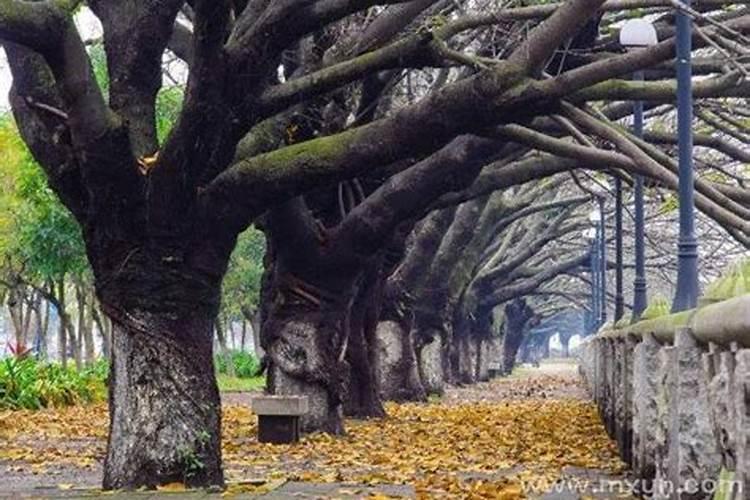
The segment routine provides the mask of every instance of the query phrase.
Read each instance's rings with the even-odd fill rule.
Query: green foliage
[[[163,87],[157,95],[156,104],[156,119],[157,137],[160,144],[163,143],[174,125],[177,121],[184,99],[184,92],[182,87],[179,86]]]
[[[669,194],[665,196],[663,203],[659,206],[659,215],[663,215],[675,212],[679,209],[679,205],[677,197],[673,194]]]
[[[234,350],[236,351],[230,351],[231,362],[234,366],[234,372],[237,378],[251,378],[257,375],[261,364],[253,354],[247,352]],[[215,364],[217,373],[222,374],[227,374],[227,361],[225,357],[221,355],[215,355]]]
[[[195,448],[187,447],[180,447],[178,450],[179,460],[182,465],[183,471],[183,482],[187,484],[194,477],[201,473],[205,468],[204,457],[206,447],[210,440],[211,435],[204,431],[200,431],[196,436]]]
[[[265,388],[266,380],[265,376],[260,376],[249,378],[242,378],[227,376],[229,375],[219,374],[217,378],[218,387],[221,392],[240,392],[261,390]]]
[[[222,284],[222,313],[226,318],[238,320],[243,317],[242,308],[253,311],[258,307],[260,300],[261,281],[264,268],[263,263],[266,247],[265,235],[255,227],[251,227],[239,235],[237,244],[230,258],[227,273]]]
[[[651,300],[648,306],[644,311],[641,316],[641,320],[648,320],[653,319],[664,316],[669,315],[671,310],[670,305],[666,298],[658,296]]]
[[[7,358],[0,362],[0,409],[37,409],[102,401],[106,398],[106,380],[108,372],[107,360],[101,360],[89,368],[79,371],[72,367],[64,368],[58,363],[44,363],[33,358]]]
[[[701,300],[702,303],[718,302],[742,295],[750,292],[750,259],[745,259],[730,267],[730,269],[721,277],[708,285]]]
[[[0,196],[0,250],[5,261],[24,263],[25,269],[30,275],[43,279],[56,279],[68,273],[79,275],[87,269],[84,246],[79,227],[72,216],[48,187],[45,176],[21,139],[10,117],[0,117],[0,176],[3,182],[3,190]]]

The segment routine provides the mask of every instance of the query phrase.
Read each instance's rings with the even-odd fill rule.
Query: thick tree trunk
[[[489,338],[478,337],[477,366],[477,381],[485,382],[489,380],[490,345]]]
[[[373,262],[363,279],[349,313],[349,327],[346,357],[349,373],[344,411],[347,416],[362,418],[383,417],[385,413],[380,394],[380,387],[377,371],[377,361],[378,355],[376,333],[380,311],[383,285],[380,262]]]
[[[267,385],[270,393],[280,395],[303,395],[308,397],[309,411],[301,419],[302,431],[309,432],[320,430],[335,434],[343,434],[343,422],[344,378],[347,370],[344,361],[345,349],[346,305],[325,307],[325,309],[310,310],[301,303],[285,305],[273,311],[263,326],[263,340],[269,363]]]
[[[445,388],[446,378],[445,371],[447,350],[439,331],[432,329],[431,330],[413,331],[413,336],[417,342],[417,353],[419,361],[419,366],[420,378],[426,393],[429,394],[442,395]]]
[[[458,362],[456,368],[456,375],[458,383],[463,384],[472,384],[477,382],[477,369],[478,347],[478,340],[467,332],[462,332],[459,336],[454,336],[455,348],[457,352],[457,356]]]
[[[503,341],[502,354],[502,370],[504,375],[510,375],[515,365],[518,350],[523,340],[523,329],[506,329]]]
[[[533,317],[533,310],[526,303],[524,299],[516,299],[505,306],[505,315],[506,319],[505,323],[503,343],[503,354],[502,367],[504,375],[508,375],[513,371],[518,350],[524,340],[526,323]]]
[[[133,489],[156,486],[179,481],[191,486],[223,485],[221,458],[221,407],[213,356],[214,328],[219,309],[222,279],[234,240],[221,234],[202,234],[193,240],[188,237],[164,239],[117,233],[109,226],[106,231],[85,233],[89,258],[94,271],[97,296],[101,312],[111,320],[112,330],[109,382],[109,438],[104,464],[103,485],[105,489]]]
[[[403,401],[421,401],[426,400],[426,392],[421,380],[419,363],[414,347],[414,339],[411,329],[402,322],[392,320],[378,321],[377,330],[377,344],[378,348],[377,367],[381,395],[384,400]]]
[[[198,485],[223,484],[220,449],[220,424],[221,412],[219,394],[214,375],[212,342],[215,317],[196,308],[194,313],[151,314],[138,311],[126,312],[118,311],[111,316],[113,323],[113,340],[110,376],[110,434],[104,468],[104,489],[129,489],[145,486],[151,487],[177,481]]]

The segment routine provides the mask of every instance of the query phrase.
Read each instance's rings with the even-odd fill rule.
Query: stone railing
[[[599,408],[608,431],[618,444],[622,458],[631,466],[639,486],[655,498],[718,498],[737,499],[750,498],[750,320],[750,294],[689,311],[640,322],[625,328],[604,330],[584,343],[581,353],[581,371]],[[712,491],[720,487],[722,491],[717,497]]]

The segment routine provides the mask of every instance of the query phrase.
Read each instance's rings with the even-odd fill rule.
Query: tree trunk
[[[250,324],[252,332],[253,340],[253,346],[255,355],[258,360],[262,360],[265,356],[265,352],[262,346],[261,337],[261,333],[262,329],[261,312],[260,310],[256,310],[253,315]]]
[[[420,379],[425,390],[426,394],[443,395],[446,378],[445,375],[445,361],[446,348],[439,331],[434,330],[416,330],[412,331],[412,335],[415,340],[416,350],[419,361],[419,367]]]
[[[66,303],[64,277],[61,277],[57,285],[58,290],[57,295],[58,307],[57,311],[59,320],[58,325],[58,349],[61,363],[63,367],[67,367],[68,349],[68,334],[68,318],[65,305]]]
[[[269,317],[263,324],[263,343],[268,359],[268,378],[267,385],[270,393],[278,395],[303,395],[308,397],[309,411],[301,419],[302,431],[309,432],[320,430],[335,434],[343,434],[343,422],[344,378],[347,372],[344,362],[346,346],[346,325],[348,304],[329,304],[316,306],[290,297],[290,301],[274,307]]]
[[[95,351],[93,337],[91,329],[92,325],[89,302],[83,284],[76,283],[75,288],[78,313],[78,347],[78,359],[82,358],[86,366],[92,365],[95,360]]]
[[[84,334],[85,356],[85,362],[87,366],[91,366],[96,360],[96,351],[93,330],[94,325],[93,316],[93,311],[95,307],[93,303],[93,297],[89,295],[89,300],[86,301],[86,320],[84,324]]]
[[[247,322],[243,317],[241,327],[241,331],[240,350],[245,353],[246,345],[247,323]]]
[[[131,489],[143,486],[151,487],[177,481],[198,485],[223,484],[220,445],[220,424],[221,412],[219,394],[214,375],[212,343],[215,317],[198,309],[193,313],[151,314],[140,311],[110,313],[113,324],[113,341],[110,367],[110,434],[104,468],[104,489]]]
[[[83,367],[82,338],[82,333],[80,328],[76,329],[71,321],[69,321],[67,327],[69,338],[69,342],[72,347],[73,355],[76,369],[80,371]],[[79,313],[79,322],[82,316]]]
[[[540,347],[541,357],[542,359],[546,359],[550,357],[549,344],[549,337],[546,337],[543,341]]]
[[[382,298],[383,282],[381,272],[381,258],[371,264],[358,289],[349,313],[349,327],[346,357],[349,373],[344,410],[346,415],[359,418],[384,417],[385,413],[380,394],[380,386],[377,373],[377,361],[378,355],[376,333]]]
[[[102,356],[106,359],[110,359],[111,347],[111,323],[108,318],[102,316],[97,305],[92,304],[91,314],[102,339]]]
[[[19,285],[12,288],[8,296],[7,305],[10,318],[13,326],[15,347],[21,351],[26,347],[28,324],[26,320],[28,307],[26,301],[25,293],[22,289],[22,286]]]
[[[426,393],[420,373],[420,367],[415,350],[415,344],[411,328],[404,321],[386,320],[378,322],[377,329],[377,341],[378,351],[377,362],[380,392],[383,399],[397,401],[421,401],[426,400]]]
[[[43,329],[44,323],[43,312],[44,304],[38,294],[32,304],[32,310],[34,318],[34,327],[35,331],[34,344],[34,349],[36,350],[36,354],[39,359],[46,359],[46,340],[43,335]]]
[[[217,318],[215,322],[215,330],[222,357],[223,357],[226,365],[227,375],[231,377],[235,377],[235,370],[230,350],[228,349],[224,326],[221,319]]]
[[[478,337],[477,363],[476,366],[477,380],[481,382],[485,382],[489,380],[489,361],[490,345],[489,338]]]
[[[562,351],[562,357],[565,358],[569,358],[570,356],[569,345],[570,337],[564,336],[560,336],[561,345]]]
[[[519,347],[523,344],[526,323],[533,317],[533,312],[523,299],[516,299],[505,306],[505,331],[503,341],[503,350],[502,370],[505,375],[510,375],[515,365],[515,362]]]

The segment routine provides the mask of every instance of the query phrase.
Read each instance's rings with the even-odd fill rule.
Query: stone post
[[[633,459],[632,466],[637,479],[648,481],[654,480],[655,472],[656,433],[659,354],[660,347],[652,334],[646,334],[640,343],[635,347],[633,355],[633,397],[632,401],[633,423],[633,443],[632,447]]]
[[[653,500],[670,499],[669,471],[670,443],[670,431],[673,415],[677,413],[673,411],[676,388],[676,358],[675,347],[665,346],[658,350],[658,366],[656,380],[656,417],[654,421],[654,467]]]
[[[694,492],[690,490],[690,486],[696,486],[707,480],[716,480],[719,476],[721,468],[721,459],[711,423],[711,408],[709,402],[707,385],[702,362],[702,352],[690,330],[686,328],[680,328],[675,332],[676,366],[676,394],[670,403],[671,419],[669,433],[669,478],[674,488],[688,489],[679,492],[675,498],[682,500],[704,499],[707,494],[696,487]]]
[[[611,432],[618,445],[618,449],[622,452],[624,443],[623,436],[623,430],[626,426],[625,419],[625,389],[624,385],[625,379],[625,357],[627,356],[625,342],[623,338],[617,338],[612,342],[613,356],[613,389],[612,393],[613,399],[611,423],[612,428]]]
[[[734,374],[734,385],[732,395],[732,400],[735,404],[736,428],[737,434],[736,438],[737,444],[735,480],[741,485],[742,491],[738,493],[738,498],[748,498],[750,494],[750,349],[741,349],[736,354],[736,366]]]
[[[610,437],[614,437],[615,433],[616,397],[617,377],[617,363],[618,363],[615,343],[617,341],[609,339],[605,340],[606,364],[606,390],[605,399],[606,403],[604,416],[606,429]]]

